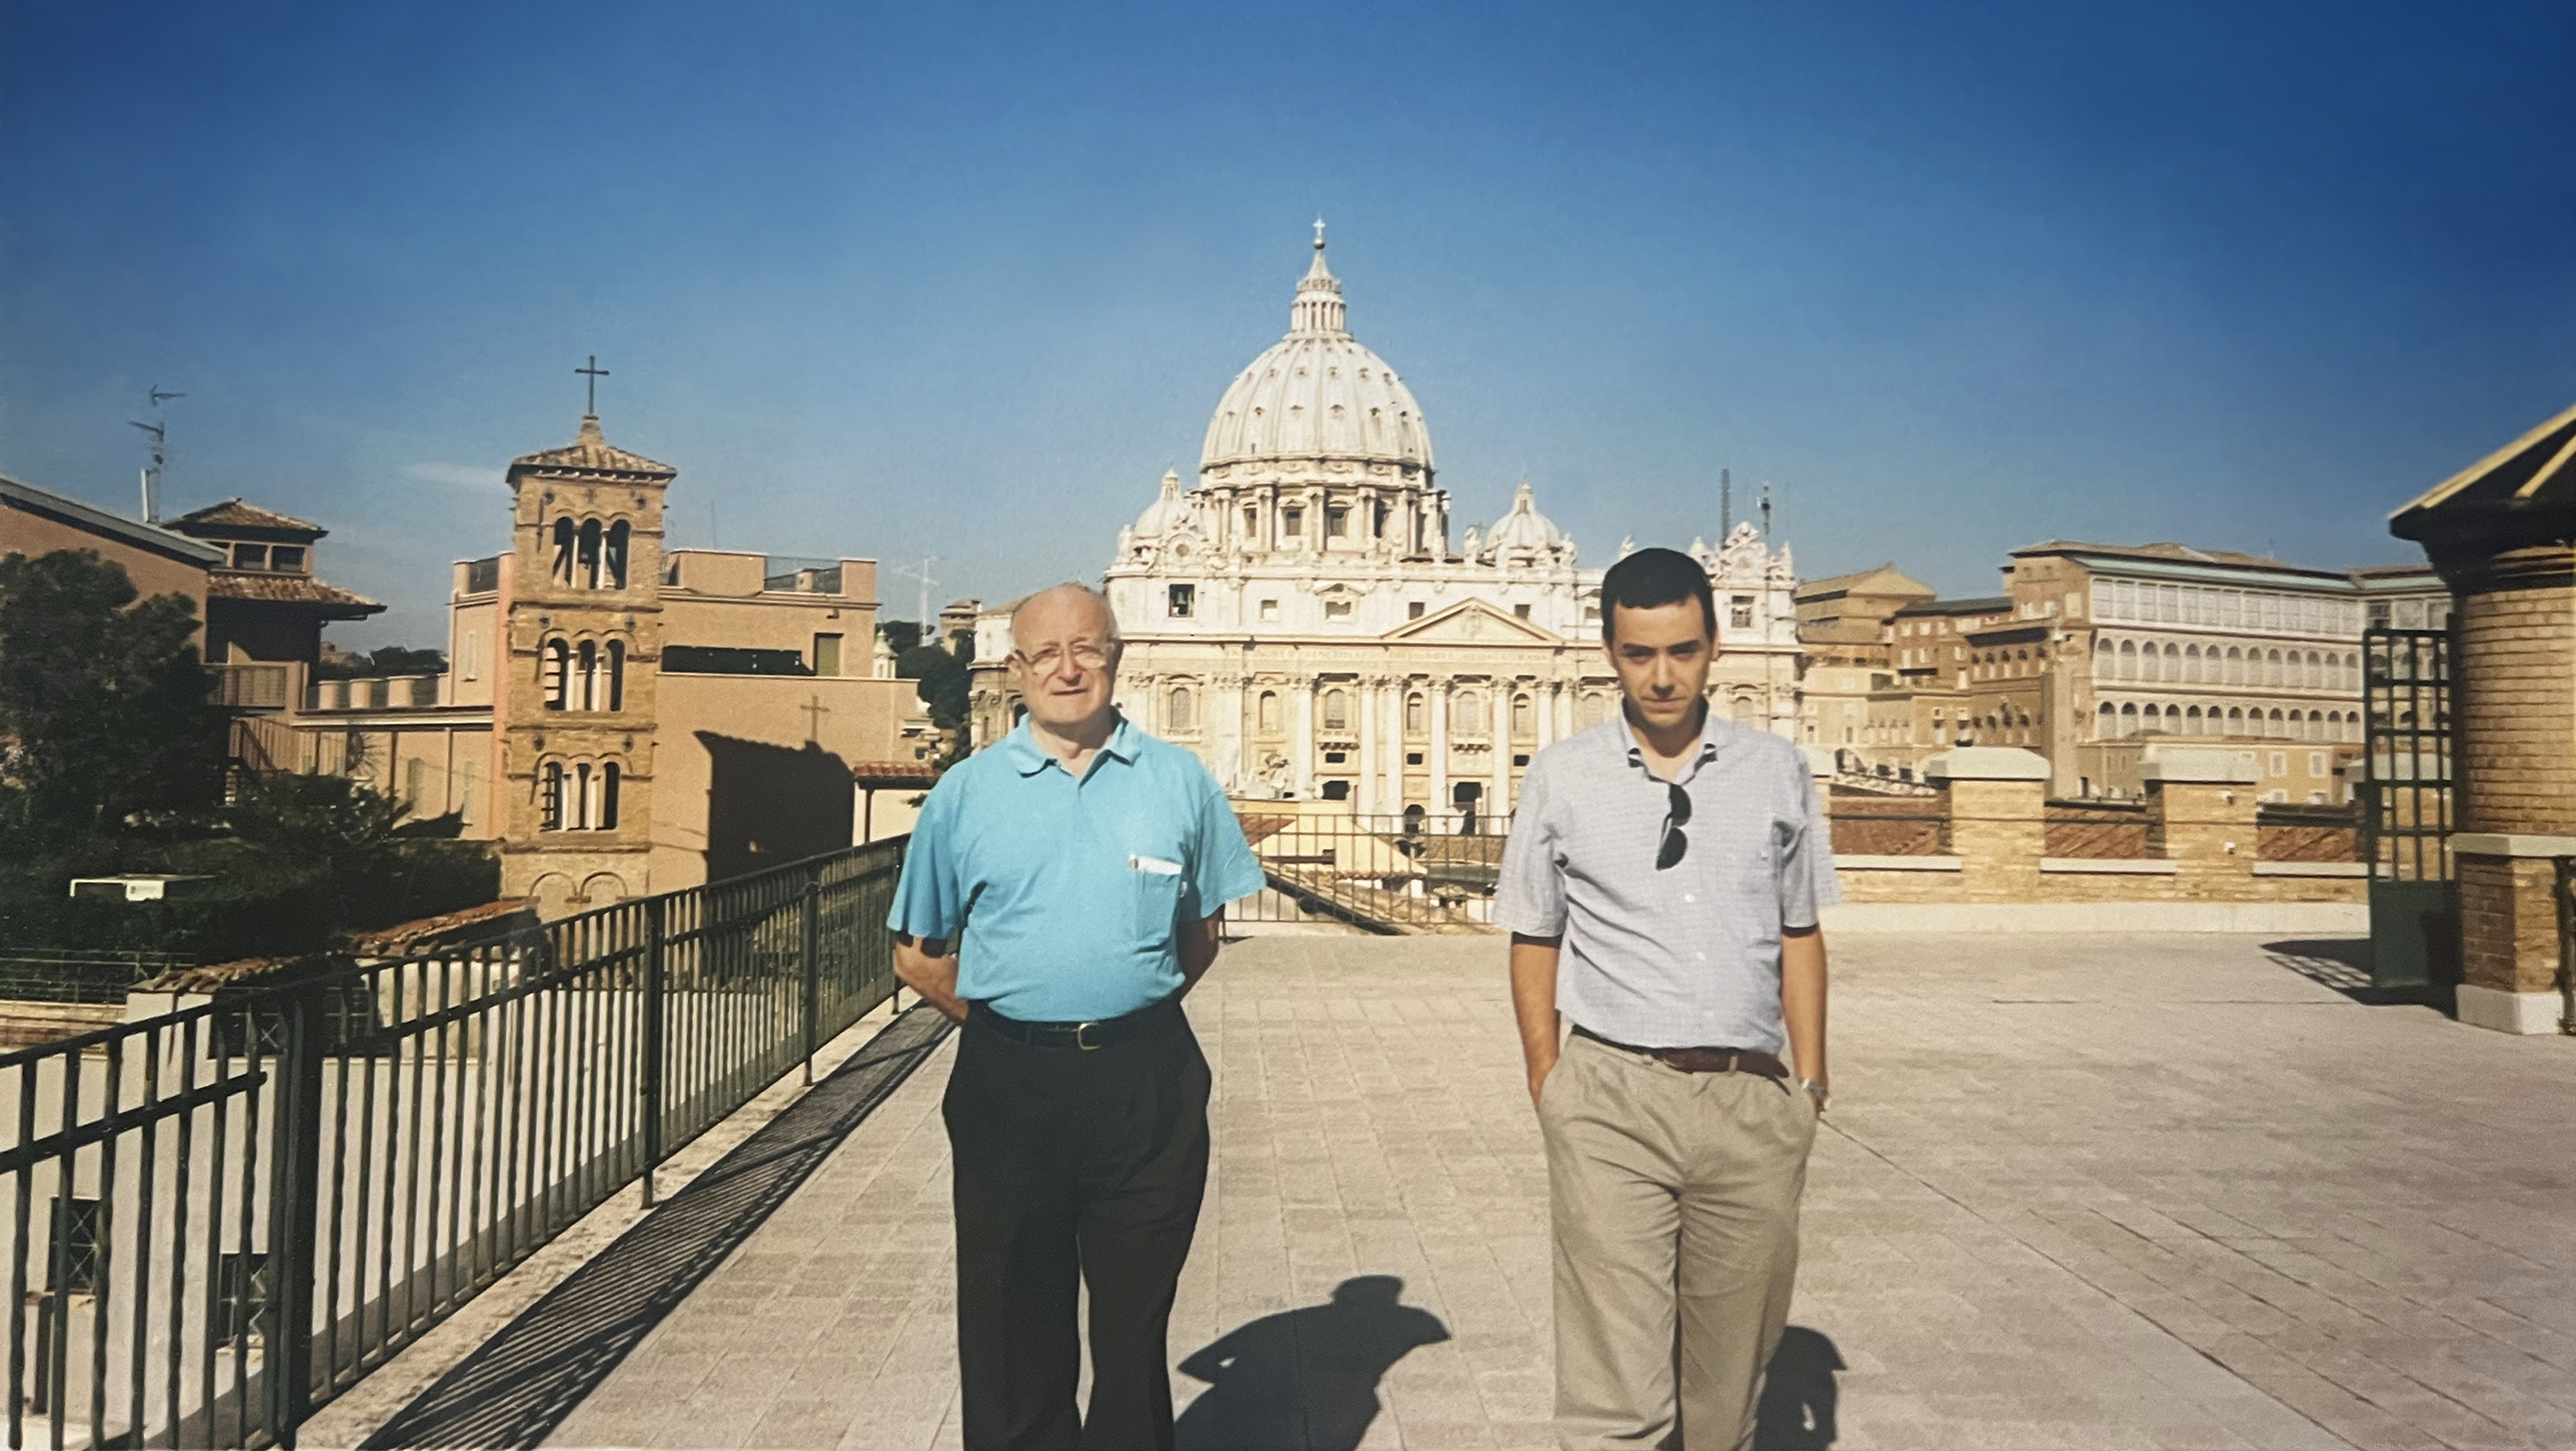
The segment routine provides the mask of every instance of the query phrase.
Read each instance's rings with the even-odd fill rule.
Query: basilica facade
[[[1210,421],[1194,486],[1169,472],[1135,523],[1120,530],[1104,585],[1126,641],[1118,695],[1129,717],[1156,735],[1193,749],[1235,797],[1347,802],[1358,812],[1447,816],[1508,811],[1531,756],[1554,740],[1609,719],[1619,692],[1600,645],[1600,570],[1579,567],[1575,543],[1540,512],[1526,480],[1501,520],[1456,542],[1423,411],[1401,376],[1349,332],[1341,284],[1328,267],[1319,230],[1311,264],[1295,290],[1290,331],[1229,383]],[[1708,572],[1717,597],[1721,654],[1711,685],[1712,705],[1733,720],[1795,738],[1799,660],[1790,555],[1748,524],[1690,550]],[[972,724],[978,748],[1006,733],[1019,714],[1002,663],[1009,650],[1006,606],[978,619]]]

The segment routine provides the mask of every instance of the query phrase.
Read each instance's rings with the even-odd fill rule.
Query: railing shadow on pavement
[[[861,1050],[494,1335],[364,1441],[365,1448],[428,1446],[510,1448],[537,1446],[676,1307],[739,1247],[937,1047],[947,1034],[948,1022],[925,1005],[915,1005],[882,1030]]]
[[[2437,1005],[2438,987],[2374,987],[2371,966],[2371,944],[2368,938],[2343,939],[2303,939],[2266,942],[2260,947],[2271,963],[2367,1006]]]

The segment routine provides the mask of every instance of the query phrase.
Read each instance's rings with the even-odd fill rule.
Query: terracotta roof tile
[[[524,471],[637,474],[667,478],[676,477],[677,469],[607,444],[595,416],[585,416],[575,443],[566,447],[533,453],[514,460],[508,471],[513,478]]]
[[[343,618],[359,618],[385,609],[383,604],[310,576],[223,570],[214,570],[208,576],[208,598],[321,607]]]
[[[356,937],[351,950],[361,957],[379,958],[411,955],[444,946],[487,940],[522,927],[533,929],[540,923],[529,898],[505,898],[481,905],[400,924]]]
[[[303,534],[317,539],[328,533],[322,526],[258,506],[236,497],[169,520],[166,526],[178,532],[195,535],[203,529],[256,529]]]
[[[854,780],[872,785],[934,784],[940,776],[940,768],[926,761],[863,761],[852,763],[850,769]]]

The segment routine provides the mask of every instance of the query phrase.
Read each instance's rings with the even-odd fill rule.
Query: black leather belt
[[[1181,1017],[1178,998],[1171,998],[1115,1019],[1075,1022],[1033,1022],[1006,1017],[981,1002],[970,1003],[970,1019],[1005,1037],[1032,1047],[1094,1051],[1167,1027]]]
[[[1578,1025],[1571,1030],[1574,1034],[1615,1049],[1649,1058],[1688,1073],[1740,1072],[1784,1082],[1789,1076],[1788,1067],[1776,1056],[1760,1050],[1713,1047],[1647,1048],[1611,1040]]]

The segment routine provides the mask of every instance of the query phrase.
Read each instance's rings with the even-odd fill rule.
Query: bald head
[[[1015,607],[1009,620],[1013,645],[1025,653],[1033,653],[1037,645],[1081,637],[1106,645],[1119,641],[1118,623],[1104,594],[1080,583],[1068,581],[1033,593]]]

